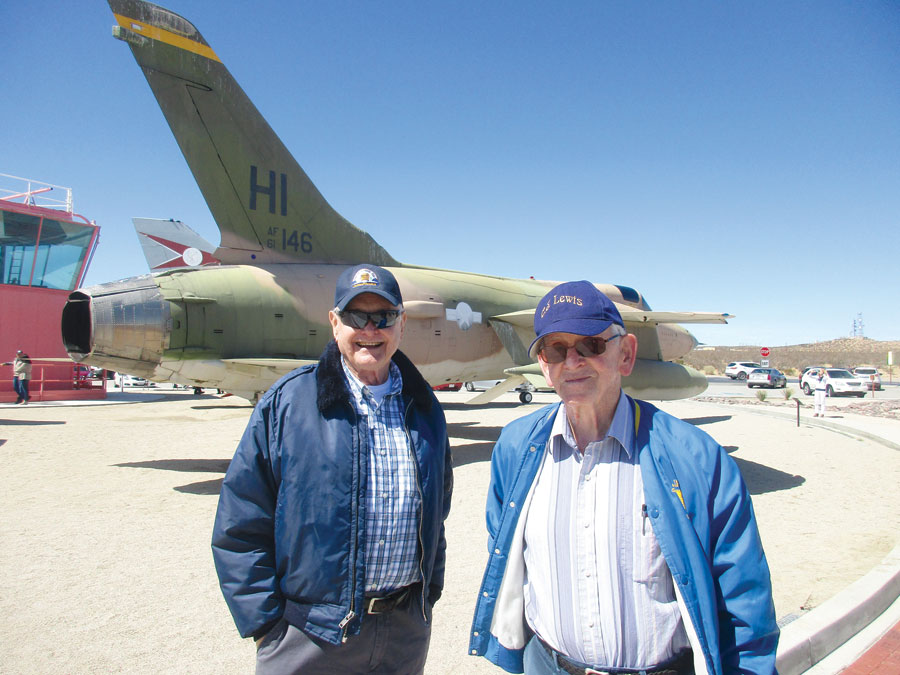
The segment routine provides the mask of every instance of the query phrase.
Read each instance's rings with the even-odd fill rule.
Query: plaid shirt
[[[419,581],[418,546],[418,525],[422,502],[417,479],[418,469],[412,455],[403,417],[401,392],[403,380],[395,363],[390,364],[390,389],[379,406],[368,389],[348,369],[342,358],[342,363],[349,385],[353,407],[367,429],[368,465],[366,500],[366,594],[379,594],[392,591]]]

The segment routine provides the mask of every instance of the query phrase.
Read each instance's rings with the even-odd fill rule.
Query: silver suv
[[[853,369],[852,372],[854,376],[862,380],[868,389],[880,391],[882,387],[880,374],[877,368],[866,366],[861,366]]]
[[[725,375],[726,375],[733,380],[735,379],[743,381],[747,379],[749,373],[753,370],[761,367],[759,363],[751,362],[730,362],[725,369]]]

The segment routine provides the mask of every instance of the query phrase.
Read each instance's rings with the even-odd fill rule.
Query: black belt
[[[413,590],[419,586],[419,584],[414,584],[400,589],[382,597],[365,597],[365,614],[380,614],[387,613],[392,611],[405,602]]]
[[[694,675],[692,650],[688,649],[670,661],[650,669],[614,668],[610,669],[596,668],[571,659],[558,652],[538,638],[540,644],[556,662],[561,669],[573,675],[614,675],[634,673],[639,673],[649,675]]]

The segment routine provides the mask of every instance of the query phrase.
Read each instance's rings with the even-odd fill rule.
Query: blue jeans
[[[14,389],[18,398],[18,402],[30,400],[30,396],[28,390],[28,380],[16,377],[14,380]]]

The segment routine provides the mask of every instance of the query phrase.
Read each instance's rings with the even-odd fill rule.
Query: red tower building
[[[32,401],[105,398],[104,377],[94,375],[89,368],[74,363],[68,357],[61,338],[60,319],[63,306],[70,292],[81,285],[99,238],[99,227],[73,211],[71,189],[0,173],[0,362],[11,362],[20,348],[29,356],[33,364],[30,394]],[[11,366],[0,367],[0,402],[14,401],[16,397],[13,388]],[[65,195],[57,200],[50,196],[51,192]]]

